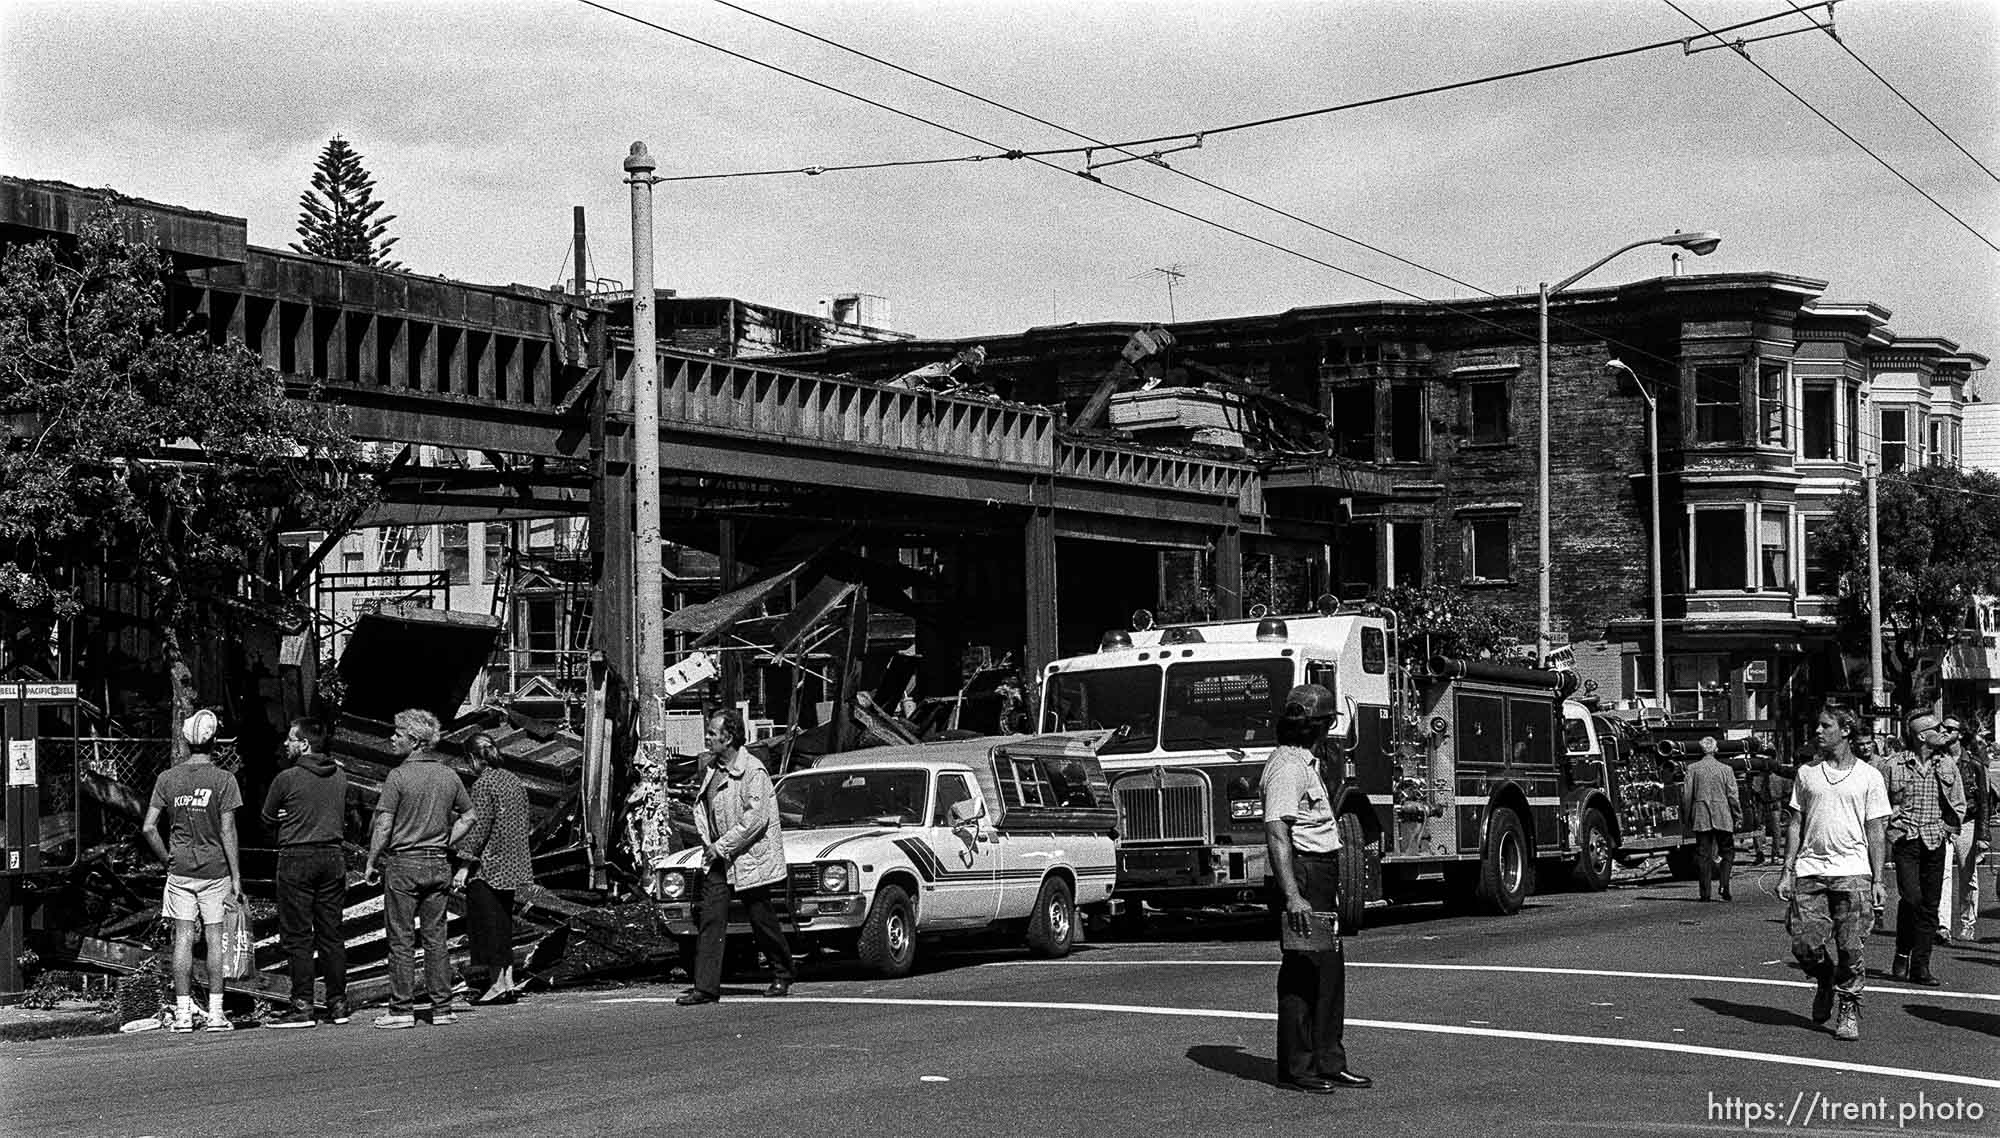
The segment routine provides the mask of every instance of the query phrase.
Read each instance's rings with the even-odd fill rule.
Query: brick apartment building
[[[1618,357],[1659,393],[1667,697],[1674,709],[1786,737],[1809,699],[1866,685],[1835,643],[1829,578],[1806,552],[1833,500],[1861,478],[1866,460],[1895,468],[1962,461],[1969,382],[1988,360],[1942,338],[1897,336],[1880,306],[1824,301],[1825,283],[1775,272],[1668,277],[1562,294],[1551,311],[1552,622],[1556,644],[1569,643],[1579,673],[1612,701],[1658,698],[1651,667],[1646,402],[1629,378],[1606,364]],[[1513,605],[1531,625],[1536,603],[1537,340],[1535,298],[1516,296],[1434,304],[1354,303],[1169,326],[1174,345],[1155,375],[1167,386],[1221,379],[1326,411],[1325,438],[1290,443],[1330,450],[1344,471],[1341,508],[1304,528],[1317,536],[1315,583],[1349,595],[1398,584],[1450,580]],[[1048,326],[1006,336],[845,346],[778,359],[779,366],[884,380],[985,349],[976,380],[1002,397],[1081,410],[1140,324]],[[1302,515],[1285,490],[1303,483],[1284,467],[1294,457],[1251,438],[1248,455],[1262,466],[1273,516]],[[1131,572],[1134,604],[1161,606],[1167,589]],[[1297,554],[1300,545],[1244,536],[1246,555]],[[1254,397],[1237,408],[1254,419]]]

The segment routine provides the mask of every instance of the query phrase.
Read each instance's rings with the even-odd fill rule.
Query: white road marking
[[[1689,981],[1708,983],[1814,988],[1814,982],[1789,979],[1554,967],[1393,962],[1365,962],[1349,960],[1346,966],[1351,969],[1390,969],[1530,974],[1635,979]],[[978,967],[1086,967],[1199,966],[1276,968],[1278,960],[1210,960],[1192,959],[1158,960],[1019,959],[985,962]],[[1866,989],[1869,994],[2000,1002],[2000,994],[1977,993],[1871,984]]]
[[[1347,1027],[1506,1039],[1694,1055],[1876,1075],[2000,1090],[2000,1080],[1934,1071],[1662,1041],[1627,1039],[1468,1026],[1348,1018]],[[785,1006],[814,1003],[823,1004],[1070,1011],[1134,1014],[1170,1017],[1276,1021],[1277,1013],[1213,1008],[1186,1008],[1090,1003],[957,999],[793,996],[782,1002]],[[668,1004],[677,997],[615,997],[594,1001],[600,1004]]]

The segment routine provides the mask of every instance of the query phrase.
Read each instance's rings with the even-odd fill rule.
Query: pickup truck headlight
[[[849,891],[853,881],[852,866],[848,863],[828,863],[821,867],[819,878],[819,890],[824,893],[844,893]]]
[[[686,874],[677,871],[664,873],[661,883],[663,899],[671,901],[679,900],[685,897],[688,891]]]

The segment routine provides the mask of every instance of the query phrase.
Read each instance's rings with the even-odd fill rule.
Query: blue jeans
[[[1859,1002],[1864,986],[1863,940],[1873,921],[1871,878],[1863,876],[1832,877],[1802,876],[1795,878],[1793,897],[1787,919],[1794,955],[1806,973],[1817,981],[1830,982],[1843,998]]]
[[[326,979],[326,996],[329,1004],[345,998],[346,971],[345,946],[341,925],[345,900],[345,856],[337,843],[281,848],[277,856],[275,879],[282,941],[289,963],[293,1004],[309,1011],[313,1005],[315,948]]]
[[[434,1014],[452,1010],[452,983],[447,949],[446,900],[451,874],[444,854],[390,854],[383,859],[383,879],[391,996],[389,1011],[409,1015],[414,1005],[416,925],[421,924],[425,959],[425,979]]]

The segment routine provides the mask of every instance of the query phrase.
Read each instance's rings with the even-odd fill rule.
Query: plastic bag
[[[245,979],[255,973],[254,944],[247,907],[239,897],[232,897],[225,905],[221,927],[224,951],[224,965],[223,976],[225,980]]]

